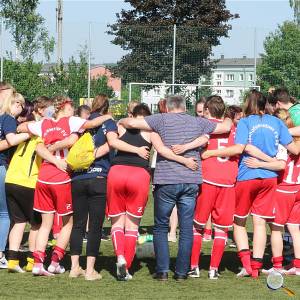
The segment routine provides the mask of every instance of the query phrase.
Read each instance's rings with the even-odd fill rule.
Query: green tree
[[[79,59],[78,61],[72,56],[67,64],[62,63],[58,66],[55,66],[52,70],[53,76],[52,93],[57,94],[65,94],[69,96],[78,104],[81,97],[87,97],[88,92],[87,88],[88,78],[88,63],[87,56],[86,47],[82,47],[79,53]],[[114,93],[112,89],[108,85],[108,78],[105,76],[101,76],[98,78],[91,78],[91,97],[94,97],[96,94],[103,93],[108,95],[108,97],[113,97]]]
[[[56,65],[50,69],[50,74],[47,74],[47,85],[49,88],[48,92],[50,97],[51,96],[62,95],[66,95],[68,94],[67,83],[68,74],[65,66],[62,62],[58,65]]]
[[[66,95],[72,98],[78,106],[79,98],[87,97],[88,67],[86,56],[84,51],[79,52],[79,58],[78,62],[74,57],[70,58],[69,62],[65,64],[63,63],[50,69],[48,75],[42,72],[43,67],[42,63],[36,63],[29,59],[22,61],[14,61],[10,59],[4,59],[4,80],[11,83],[16,89],[19,92],[30,100],[34,100],[37,96],[45,95],[51,97],[58,95]],[[104,93],[111,97],[115,96],[112,88],[108,86],[108,79],[106,76],[102,76],[91,80],[91,96],[101,93]]]
[[[294,19],[297,24],[300,25],[300,0],[290,0],[289,3],[290,1],[290,6],[293,8],[294,12]]]
[[[91,97],[95,97],[98,94],[106,94],[109,98],[113,98],[114,96],[114,92],[112,88],[108,86],[108,80],[107,76],[104,75],[97,78],[98,79],[93,79],[91,82]]]
[[[5,18],[5,25],[12,35],[16,48],[16,53],[17,59],[19,54],[25,59],[32,59],[35,54],[41,49],[43,49],[46,60],[49,61],[50,55],[54,49],[54,37],[50,38],[44,24],[45,20],[41,15],[37,13],[38,0],[3,0],[0,2],[1,16]]]
[[[226,37],[230,28],[228,21],[239,16],[231,14],[226,8],[225,0],[218,0],[214,1],[204,0],[149,0],[145,1],[135,0],[124,0],[133,7],[128,10],[122,10],[117,16],[117,22],[109,26],[108,33],[115,36],[112,43],[129,52],[118,63],[113,72],[127,83],[131,81],[162,82],[162,81],[171,82],[172,74],[173,32],[173,25],[177,24],[176,63],[176,82],[197,83],[200,76],[208,73],[213,63],[210,59],[213,46],[217,46],[221,37]]]
[[[294,96],[300,98],[300,27],[292,22],[286,22],[280,26],[275,32],[270,34],[266,39],[264,43],[265,54],[262,55],[262,63],[258,67],[258,75],[259,83],[266,92],[270,86],[286,86]]]
[[[75,101],[79,101],[79,98],[83,97],[87,97],[87,93],[88,71],[88,63],[86,58],[84,54],[80,53],[79,57],[79,61],[77,63],[74,57],[71,57],[71,58],[66,66],[67,72],[67,80],[66,89],[69,96]]]
[[[141,97],[141,88],[142,87],[134,85],[136,86],[132,86],[131,93],[131,100],[133,100],[140,101]],[[122,88],[121,95],[123,101],[127,102],[129,101],[129,87],[128,85],[124,85]]]
[[[46,77],[40,75],[42,68],[42,63],[36,63],[31,60],[27,60],[24,62],[8,60],[6,59],[4,62],[4,69],[5,71],[4,76],[4,80],[11,83],[16,89],[20,93],[30,100],[34,99],[38,96],[44,95],[44,94],[48,95],[47,88],[48,85]]]

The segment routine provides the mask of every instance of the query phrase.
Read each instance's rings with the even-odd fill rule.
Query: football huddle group
[[[32,102],[28,101],[9,84],[0,83],[0,268],[7,268],[9,272],[31,272],[36,276],[51,276],[64,273],[63,259],[69,245],[71,259],[70,278],[83,276],[87,280],[97,280],[103,278],[95,269],[95,262],[99,252],[103,223],[106,215],[111,221],[111,237],[116,257],[116,278],[123,282],[132,279],[130,270],[135,254],[140,222],[147,204],[151,179],[153,184],[154,214],[153,239],[156,262],[156,272],[152,277],[157,280],[167,280],[170,266],[168,235],[170,216],[176,206],[179,223],[179,240],[174,279],[179,280],[200,276],[199,261],[205,228],[210,220],[214,230],[208,279],[219,279],[218,269],[225,249],[229,229],[233,226],[233,234],[242,268],[237,277],[247,276],[258,277],[260,272],[267,273],[275,270],[285,275],[300,275],[300,166],[299,162],[300,106],[284,87],[270,92],[267,97],[257,90],[252,90],[247,94],[243,107],[233,106],[227,107],[220,96],[213,95],[195,104],[195,117],[186,113],[186,101],[181,95],[172,95],[158,103],[159,112],[153,115],[146,104],[136,102],[129,105],[128,117],[115,122],[109,112],[109,101],[106,95],[96,95],[90,107],[80,107],[76,116],[73,102],[69,97],[57,96],[52,99],[42,96]],[[84,168],[71,168],[68,159],[69,150],[84,136],[85,131],[92,136],[94,148],[92,162]],[[293,240],[294,258],[290,266],[283,267],[283,235],[284,231],[289,232]],[[20,265],[20,247],[27,222],[30,226],[27,263],[23,269]],[[267,237],[266,223],[271,227],[272,269],[262,269]],[[57,217],[62,220],[53,249],[46,262],[47,243]],[[86,250],[87,261],[85,270],[79,265],[79,258],[82,253],[83,237],[88,230]],[[250,252],[246,222],[250,214],[253,221],[253,246]],[[82,154],[86,151],[83,143]]]

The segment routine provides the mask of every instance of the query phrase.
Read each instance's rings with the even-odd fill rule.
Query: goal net
[[[157,112],[157,104],[160,99],[163,99],[172,94],[179,94],[185,97],[187,110],[189,112],[193,112],[195,103],[201,97],[207,97],[211,95],[217,95],[221,96],[227,105],[241,105],[245,95],[249,90],[254,89],[260,90],[260,86],[254,85],[247,86],[243,85],[215,85],[198,83],[200,84],[179,84],[157,83],[149,83],[131,82],[129,85],[129,101],[136,100],[140,101],[148,105],[152,112]],[[139,93],[139,99],[135,98],[137,89]]]

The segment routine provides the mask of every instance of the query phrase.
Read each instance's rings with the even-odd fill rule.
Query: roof
[[[254,58],[250,58],[244,57],[246,58],[222,58],[214,60],[216,62],[216,66],[217,68],[224,67],[245,66],[254,67],[255,61],[254,63]],[[42,65],[42,73],[49,73],[53,67],[54,67],[58,64],[54,63],[47,63]],[[109,63],[111,64],[91,64],[91,69],[93,69],[99,67],[104,67],[110,69],[111,67],[117,65],[113,63]],[[257,64],[261,64],[261,58],[257,58]],[[66,71],[68,68],[68,63],[65,63]]]
[[[54,68],[58,65],[55,63],[45,63],[44,65],[43,63],[42,69],[42,73],[49,73],[52,69],[53,68]],[[91,69],[98,68],[96,67],[101,67],[110,68],[116,64],[112,63],[109,63],[111,64],[91,64]],[[68,67],[68,63],[65,63],[64,65],[67,71]]]
[[[248,58],[244,57],[246,58],[223,58],[216,60],[216,65],[217,67],[232,66],[254,66],[255,62],[254,58]],[[257,64],[260,64],[261,62],[261,58],[257,58]]]

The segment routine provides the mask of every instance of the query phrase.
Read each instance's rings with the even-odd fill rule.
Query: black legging
[[[85,233],[88,216],[89,217],[88,236],[87,240],[86,255],[96,257],[98,256],[101,239],[102,228],[105,216],[106,198],[106,178],[100,178],[95,178],[72,181],[72,195],[74,215],[73,216],[73,225],[70,242],[70,251],[71,255],[81,255],[83,239]]]

